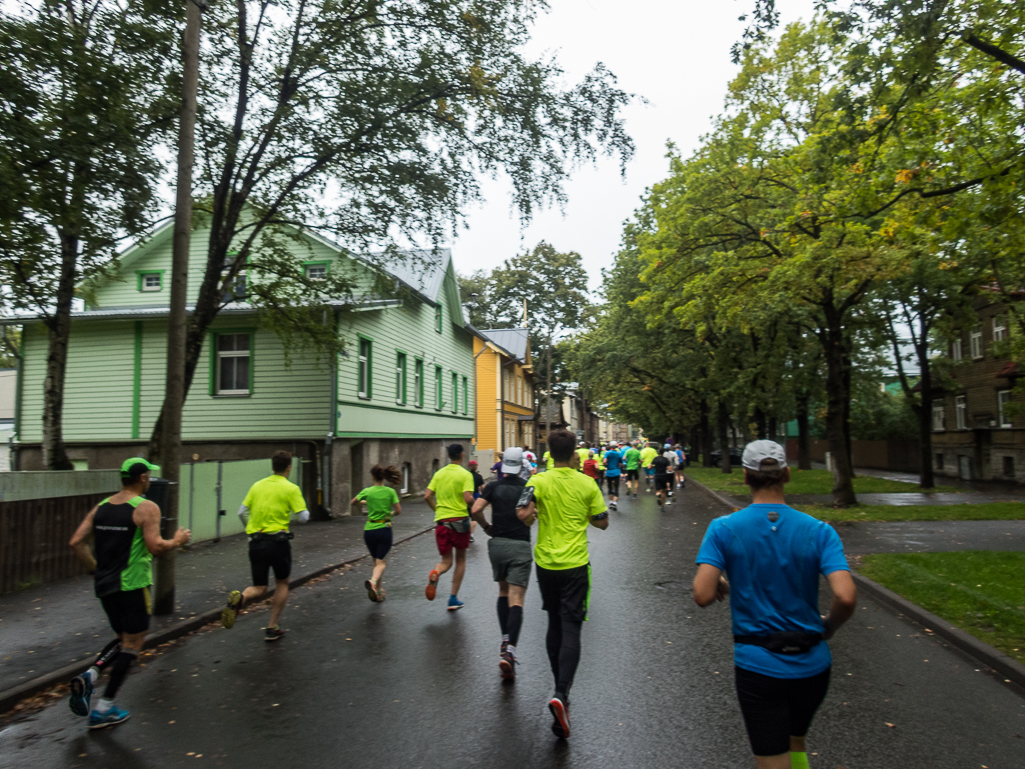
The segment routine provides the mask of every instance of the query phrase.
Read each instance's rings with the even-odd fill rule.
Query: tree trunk
[[[721,454],[720,463],[720,468],[722,473],[732,473],[732,468],[729,450],[730,446],[728,433],[729,425],[729,411],[726,403],[723,399],[719,399],[718,404],[717,424],[718,434],[718,441]]]
[[[691,448],[696,448],[700,450],[702,459],[702,466],[708,468],[712,467],[712,462],[711,453],[713,449],[713,439],[709,416],[709,405],[707,399],[702,399],[700,405],[700,445],[696,445]]]
[[[824,308],[827,324],[823,331],[825,339],[825,357],[827,372],[827,440],[833,464],[834,483],[833,494],[835,507],[846,507],[857,504],[852,482],[853,474],[849,449],[847,424],[850,399],[849,357],[846,350],[841,314],[828,303]]]
[[[77,236],[61,232],[61,273],[57,288],[55,312],[46,322],[48,330],[48,347],[46,377],[44,383],[44,406],[42,451],[44,467],[48,470],[70,470],[74,469],[64,447],[62,424],[65,381],[71,325],[70,318],[74,293],[79,241]]]
[[[797,407],[796,418],[798,425],[798,468],[802,470],[811,470],[810,432],[809,425],[809,391],[802,391],[797,397]]]
[[[754,418],[756,425],[757,439],[761,440],[767,438],[766,420],[766,416],[761,407],[756,406],[754,412]]]
[[[194,137],[197,105],[199,45],[202,13],[200,3],[188,1],[186,15],[186,28],[182,43],[183,75],[183,90],[179,124],[177,181],[170,289],[165,397],[161,415],[162,429],[157,437],[156,456],[164,477],[171,482],[161,520],[161,534],[166,540],[174,536],[178,522],[183,409],[187,391],[185,380],[188,268],[192,213],[192,185],[194,158]],[[174,610],[175,578],[175,550],[158,556],[153,610],[156,615],[172,614]]]
[[[775,440],[777,436],[778,431],[777,418],[776,416],[771,416],[768,421],[767,438],[770,440]]]
[[[858,477],[853,466],[853,442],[851,422],[851,397],[852,367],[849,356],[845,356],[844,366],[845,370],[845,382],[847,395],[844,411],[844,419],[843,423],[845,440],[847,449],[847,456],[849,457],[851,465],[851,479]]]

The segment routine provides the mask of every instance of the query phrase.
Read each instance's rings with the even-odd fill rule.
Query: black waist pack
[[[823,640],[821,633],[809,633],[797,631],[787,631],[764,635],[734,635],[734,643],[756,645],[775,653],[786,655],[804,654],[816,646]]]
[[[441,521],[442,525],[454,532],[458,534],[465,534],[470,533],[471,529],[470,518],[460,518],[455,520]]]
[[[285,530],[271,533],[257,532],[249,536],[250,541],[260,542],[267,541],[288,541],[294,538],[294,534]]]

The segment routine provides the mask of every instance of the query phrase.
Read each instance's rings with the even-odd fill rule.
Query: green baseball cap
[[[129,477],[141,475],[144,472],[150,472],[151,477],[159,476],[161,468],[157,465],[153,464],[142,458],[136,457],[132,457],[124,461],[120,469],[120,473],[122,477]],[[138,470],[141,465],[144,469]]]

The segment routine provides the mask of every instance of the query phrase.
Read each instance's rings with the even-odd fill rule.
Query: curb
[[[62,683],[88,669],[92,663],[91,659],[73,663],[6,690],[0,692],[0,715],[5,714],[23,699]],[[222,609],[217,607],[148,635],[143,649],[149,649],[175,640],[219,619]],[[290,581],[290,591],[312,580],[367,558],[369,553],[320,568]],[[433,526],[416,532],[394,542],[394,546],[434,530]],[[256,604],[270,599],[269,595]]]
[[[896,612],[898,616],[912,621],[931,631],[933,635],[939,636],[956,648],[993,670],[1004,679],[1025,688],[1025,666],[997,649],[978,639],[947,621],[900,596],[882,585],[852,570],[851,574],[860,590],[863,590],[886,607]]]
[[[886,608],[895,612],[898,616],[919,624],[978,662],[990,668],[1003,679],[1025,689],[1025,666],[1002,652],[890,590],[852,569],[851,574],[859,589],[869,594]],[[692,479],[687,480],[731,509],[737,509],[736,502]]]

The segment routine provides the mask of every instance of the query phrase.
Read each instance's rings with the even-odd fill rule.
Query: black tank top
[[[113,505],[108,499],[100,503],[94,517],[94,543],[97,565],[95,573],[95,591],[97,596],[101,597],[121,591],[135,590],[152,585],[151,566],[152,556],[145,546],[142,531],[134,522],[133,516],[136,508],[145,499],[141,495],[122,503]]]

